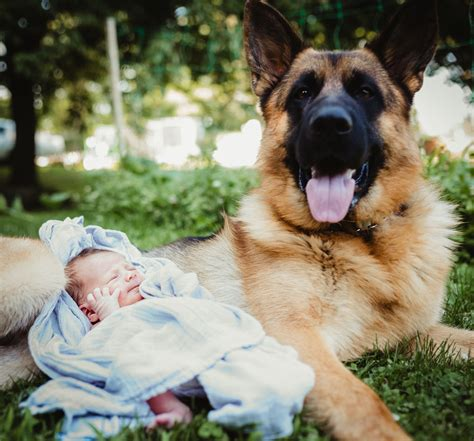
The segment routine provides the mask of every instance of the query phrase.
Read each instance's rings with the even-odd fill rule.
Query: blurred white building
[[[449,81],[450,74],[447,68],[442,67],[432,76],[425,76],[422,89],[414,96],[414,107],[416,111],[416,117],[422,134],[438,138],[451,152],[459,153],[474,142],[474,106],[469,101],[471,92],[467,86],[464,87]]]
[[[214,160],[221,165],[228,167],[238,167],[253,166],[256,161],[262,134],[262,127],[260,122],[256,119],[252,119],[243,124],[239,132],[229,132],[218,135],[216,141],[216,149],[213,155]]]
[[[145,142],[149,154],[156,162],[178,166],[183,165],[187,160],[189,156],[198,155],[200,152],[198,141],[202,134],[202,124],[198,118],[186,116],[180,117],[170,117],[147,121],[146,129]]]
[[[63,154],[65,151],[65,141],[63,136],[42,131],[38,131],[35,136],[36,148],[36,155],[41,156],[50,156]]]
[[[35,135],[36,152],[37,158],[45,158],[42,160],[40,159],[39,163],[48,161],[47,158],[63,154],[65,151],[65,141],[63,136],[44,131],[37,131]],[[13,120],[0,118],[0,159],[5,159],[14,147],[16,139],[16,126]]]
[[[114,152],[114,146],[117,145],[117,140],[115,127],[110,125],[103,125],[96,128],[92,136],[86,138],[83,157],[83,165],[85,170],[105,169],[104,168],[110,169],[117,163],[119,156],[117,152]]]

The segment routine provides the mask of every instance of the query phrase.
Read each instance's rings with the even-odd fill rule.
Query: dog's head
[[[281,14],[269,5],[258,0],[246,0],[244,25],[246,55],[252,74],[252,88],[259,98],[266,124],[259,159],[265,189],[275,208],[287,221],[304,228],[315,228],[323,222],[336,223],[348,217],[356,221],[377,221],[404,204],[418,181],[421,168],[418,149],[410,134],[409,113],[414,93],[422,86],[423,73],[435,50],[437,35],[436,5],[434,0],[410,0],[401,8],[378,38],[363,49],[337,52],[317,51],[307,47]]]

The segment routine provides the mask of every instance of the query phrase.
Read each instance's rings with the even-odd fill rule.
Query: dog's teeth
[[[312,167],[311,170],[311,177],[313,178],[317,177],[317,171],[315,167]]]
[[[356,171],[355,169],[348,169],[345,174],[346,177],[348,178],[352,178],[352,177]]]

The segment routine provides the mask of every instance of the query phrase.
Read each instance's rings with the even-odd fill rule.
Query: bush
[[[195,231],[199,235],[210,234],[222,225],[222,212],[234,214],[240,196],[258,183],[256,171],[242,169],[230,171],[216,166],[209,168],[190,171],[166,171],[158,169],[155,164],[152,168],[145,163],[127,162],[122,170],[112,173],[98,175],[94,185],[86,186],[78,208],[85,212],[93,211],[100,214],[131,218],[136,217],[153,221],[157,225],[172,225],[174,229]]]

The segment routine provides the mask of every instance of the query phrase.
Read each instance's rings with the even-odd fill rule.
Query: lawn
[[[240,196],[257,183],[257,176],[250,170],[229,171],[216,168],[193,171],[174,172],[157,170],[147,162],[131,161],[122,169],[116,172],[85,173],[54,168],[43,170],[40,175],[43,185],[54,191],[43,198],[45,210],[25,213],[17,203],[12,209],[0,204],[0,235],[37,237],[38,227],[48,219],[85,214],[86,222],[125,231],[133,242],[144,250],[186,235],[204,235],[216,230],[222,221],[220,214],[223,210],[233,212]],[[450,440],[455,441],[472,440],[474,432],[474,376],[473,361],[456,360],[448,356],[449,347],[435,351],[429,342],[421,342],[415,355],[408,355],[404,343],[391,350],[375,350],[359,360],[346,364],[355,374],[377,391],[399,420],[400,424],[418,441]],[[474,329],[474,272],[472,268],[472,215],[473,211],[470,184],[472,177],[467,161],[454,161],[441,157],[435,160],[427,158],[427,174],[445,189],[445,196],[460,203],[459,212],[465,222],[457,238],[460,244],[460,250],[448,286],[444,321],[451,325]],[[22,382],[0,394],[0,440],[34,440],[51,439],[59,429],[62,416],[58,414],[34,417],[19,410],[18,403],[46,377],[40,377],[31,382]],[[206,403],[192,403],[196,416],[190,426],[177,428],[171,431],[158,430],[148,435],[142,429],[134,432],[126,430],[112,439],[121,440],[149,439],[170,440],[259,440],[258,434],[229,431],[205,420]],[[327,438],[314,427],[299,417],[295,421],[295,431],[290,440],[322,440]],[[5,173],[0,170],[0,186]]]

